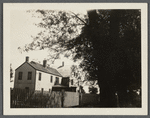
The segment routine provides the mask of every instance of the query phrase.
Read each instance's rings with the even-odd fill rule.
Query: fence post
[[[43,107],[43,88],[41,88],[42,95],[41,98],[41,107]]]
[[[51,89],[49,89],[49,96],[51,92]]]
[[[11,102],[10,106],[12,109],[12,90],[10,88],[10,104]]]
[[[17,91],[17,103],[16,103],[18,107],[18,89]]]
[[[79,105],[82,106],[82,93],[79,93]]]
[[[26,95],[26,90],[24,89],[23,91],[24,95],[24,104],[26,104],[26,99],[27,93]]]
[[[29,90],[28,101],[29,99],[29,105],[31,108],[31,90]]]
[[[14,95],[15,102],[14,106],[16,109],[17,97],[17,89],[15,89],[15,97]]]
[[[63,88],[61,91],[61,107],[64,107],[64,98],[65,90]]]

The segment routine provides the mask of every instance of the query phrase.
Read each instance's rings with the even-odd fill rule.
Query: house
[[[63,61],[62,64],[62,65],[57,68],[57,69],[63,77],[62,84],[62,85],[70,87],[77,87],[74,85],[74,81],[71,75],[71,65],[65,65]]]
[[[75,65],[71,66],[71,65],[64,64],[64,62],[61,63],[63,64],[56,69],[61,73],[59,74],[63,75],[62,84],[62,85],[66,86],[66,84],[69,88],[69,89],[71,88],[73,92],[75,90],[76,92],[79,91],[81,92],[83,90],[85,93],[89,93],[89,88],[92,84],[91,83],[95,81],[89,81],[88,79],[88,75],[85,75],[87,74],[83,71],[81,71],[83,70],[77,67],[79,66]],[[99,89],[98,85],[93,84],[93,86],[94,86],[98,89],[98,93],[99,93]],[[73,68],[73,72],[71,71]],[[96,81],[95,83],[97,83]],[[82,85],[82,89],[81,88]]]
[[[40,90],[47,91],[51,90],[53,85],[57,85],[61,84],[62,79],[62,75],[55,69],[50,67],[47,67],[47,61],[45,60],[43,61],[43,65],[35,62],[33,61],[29,62],[29,57],[26,57],[26,59],[24,63],[18,67],[15,71],[15,75],[14,88],[26,89],[35,90]]]
[[[62,65],[57,68],[57,69],[63,77],[62,81],[62,85],[65,86],[69,87],[65,89],[68,91],[75,91],[73,92],[77,91],[78,84],[77,83],[77,77],[73,75],[75,74],[71,71],[71,66],[73,65],[67,64],[69,65],[65,64],[64,63],[63,61],[62,64]]]

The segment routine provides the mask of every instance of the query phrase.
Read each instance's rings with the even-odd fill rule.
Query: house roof
[[[71,69],[70,70],[70,65],[65,65],[60,68],[57,68],[57,69],[63,77],[70,77]]]
[[[62,87],[66,87],[68,86],[60,85],[54,85],[51,87],[59,87],[57,88]]]
[[[43,65],[33,61],[29,62],[31,63],[27,63],[30,65],[35,69],[43,72],[51,74],[62,77],[62,76],[56,69],[49,67],[43,67]]]

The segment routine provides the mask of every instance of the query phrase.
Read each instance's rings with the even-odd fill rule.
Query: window
[[[71,85],[73,85],[73,78],[71,81]]]
[[[59,79],[60,78],[56,77],[56,81],[55,85],[58,85],[59,83]]]
[[[52,75],[50,81],[52,84],[53,80],[53,76]]]
[[[41,81],[41,73],[39,73],[39,81]]]
[[[19,72],[18,75],[18,80],[22,80],[22,78],[23,72]]]
[[[28,72],[28,78],[26,79],[31,80],[32,78],[32,72]]]

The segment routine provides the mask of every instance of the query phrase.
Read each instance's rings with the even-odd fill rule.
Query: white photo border
[[[147,115],[148,113],[148,4],[146,3],[4,3],[3,6],[3,58],[3,115]],[[72,10],[77,8],[80,9],[86,8],[87,9],[141,9],[141,50],[142,58],[141,56],[142,68],[142,107],[140,108],[20,108],[14,109],[16,108],[10,108],[10,90],[9,85],[10,71],[10,40],[10,14],[11,10],[18,10],[39,9],[51,9],[61,9]]]

